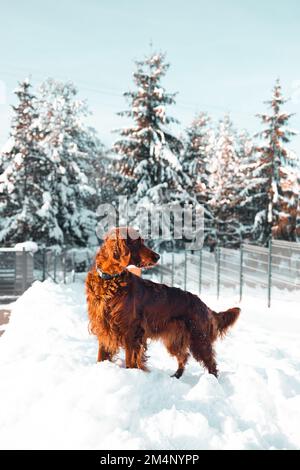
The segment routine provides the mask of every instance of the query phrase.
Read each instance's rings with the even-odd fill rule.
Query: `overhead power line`
[[[81,80],[72,80],[66,77],[54,77],[60,80],[68,81],[67,80],[73,81],[78,88],[79,92],[86,91],[98,95],[123,98],[124,91],[116,88],[103,86],[100,87],[93,83],[91,83]],[[176,103],[176,107],[191,111],[195,113],[201,110],[213,110],[221,112],[225,114],[230,113],[237,115],[251,116],[251,113],[241,111],[230,108],[223,107],[219,105],[196,102],[194,103],[189,102],[179,99]],[[16,80],[16,83],[26,76],[31,76],[33,82],[37,82],[36,78],[42,81],[49,77],[49,75],[33,69],[32,73],[28,73],[28,71],[25,67],[13,66],[14,70],[3,70],[3,66],[0,75],[0,79],[3,74]],[[103,106],[109,107],[116,110],[118,108],[110,103],[103,103]]]

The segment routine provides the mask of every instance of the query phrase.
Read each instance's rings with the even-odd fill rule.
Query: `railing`
[[[33,254],[24,250],[20,251],[11,248],[0,248],[0,297],[6,296],[9,297],[16,297],[22,294],[33,282]]]
[[[34,254],[34,276],[35,280],[43,281],[47,279],[51,279],[55,282],[62,282],[64,283],[73,282],[75,274],[74,261],[67,251],[62,251],[60,254],[55,251],[45,249]]]
[[[291,298],[300,298],[300,244],[273,240],[268,248],[247,244],[243,244],[239,250],[217,247],[216,251],[212,253],[205,249],[192,253],[188,252],[178,253],[163,253],[161,257],[160,266],[153,271],[148,271],[145,276],[170,285],[177,286],[201,294],[202,291],[215,293],[218,297],[226,292],[234,293],[240,300],[246,296],[265,298],[269,307],[272,300],[280,298],[286,293]]]
[[[76,273],[83,272],[87,272],[91,266],[96,249],[68,249],[58,252],[50,248],[45,248],[34,254],[34,279],[37,280],[43,281],[48,278],[52,279],[55,283],[68,283],[76,281]]]
[[[269,307],[272,300],[282,298],[283,293],[288,294],[288,298],[300,298],[300,244],[288,242],[273,240],[268,248],[247,244],[243,244],[239,250],[217,247],[214,253],[205,248],[196,252],[162,253],[159,266],[146,272],[144,276],[172,286],[177,286],[200,294],[204,291],[220,295],[229,292],[234,294],[241,300],[246,296],[265,298]],[[58,283],[69,283],[75,281],[78,272],[86,273],[91,266],[96,250],[96,246],[89,249],[74,249],[64,250],[59,253],[49,248],[43,249],[33,254],[28,252],[11,249],[0,249],[0,296],[17,296],[23,293],[35,279],[42,281],[49,278]]]
[[[75,249],[63,250],[59,252],[50,248],[41,249],[35,253],[24,250],[17,250],[13,248],[0,248],[0,298],[8,297],[11,298],[17,297],[23,293],[36,280],[43,281],[47,279],[51,279],[57,283],[69,283],[75,281],[77,273],[82,272],[87,272],[92,262],[93,255],[97,249]]]

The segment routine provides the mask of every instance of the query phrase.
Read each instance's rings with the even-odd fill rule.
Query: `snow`
[[[220,373],[219,380],[207,374],[194,360],[190,360],[185,374],[181,380],[171,379],[170,375],[175,369],[175,363],[160,343],[151,344],[149,351],[151,373],[125,369],[122,357],[115,363],[95,363],[97,348],[96,340],[88,334],[83,282],[79,281],[71,285],[58,285],[48,281],[35,283],[13,306],[10,323],[0,341],[0,448],[20,448],[169,449],[292,449],[300,447],[299,423],[300,419],[300,385],[299,316],[296,304],[279,302],[268,311],[258,299],[243,302],[241,317],[231,334],[216,346]],[[204,296],[203,300],[218,311],[236,304],[235,299],[226,298],[218,303],[214,297]]]
[[[160,99],[162,99],[165,93],[165,90],[161,87],[155,87],[154,90],[154,95],[158,97]]]
[[[12,150],[15,144],[15,140],[13,136],[11,136],[4,145],[1,149],[0,153],[4,154],[5,153],[10,153]]]
[[[272,202],[269,202],[268,207],[268,213],[267,220],[269,224],[271,224],[273,219],[273,206]]]
[[[162,158],[163,158],[167,161],[168,161],[171,166],[178,171],[182,170],[181,169],[181,166],[177,157],[170,149],[168,146],[163,146],[162,153]]]
[[[14,160],[17,166],[21,166],[23,164],[23,160],[24,158],[22,154],[20,153],[19,153],[15,156]]]
[[[17,251],[21,251],[25,249],[25,251],[30,251],[28,252],[36,253],[38,250],[38,244],[32,241],[25,241],[27,242],[18,243],[14,246]]]
[[[168,144],[165,139],[164,133],[160,130],[156,130],[155,137],[155,142],[151,142],[150,147],[150,155],[155,157],[158,160],[162,159],[169,163],[174,170],[179,171],[182,169],[179,161],[177,157],[170,149]]]
[[[165,106],[161,105],[154,107],[153,109],[156,115],[161,119],[162,123],[166,122],[165,121],[166,111]]]
[[[273,199],[273,203],[277,203],[278,201],[278,190],[277,186],[276,181],[273,181],[272,183]],[[272,219],[271,220],[272,222]]]
[[[43,204],[41,207],[38,211],[38,215],[41,217],[46,217],[50,210],[52,205],[52,200],[51,193],[48,191],[44,191],[43,196]]]

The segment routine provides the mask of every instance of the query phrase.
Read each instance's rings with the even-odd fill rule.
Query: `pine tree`
[[[295,240],[296,234],[296,226],[297,198],[295,194],[295,179],[294,172],[292,168],[295,163],[295,158],[293,153],[289,151],[286,147],[290,140],[296,133],[288,128],[288,123],[292,115],[282,110],[282,106],[287,102],[283,97],[280,83],[277,79],[271,100],[266,102],[271,109],[271,113],[258,115],[266,128],[256,135],[265,140],[265,144],[257,147],[258,155],[258,162],[255,170],[255,174],[261,181],[260,198],[258,202],[258,209],[255,222],[255,238],[261,243],[266,244],[272,235],[277,238],[283,238],[289,240]]]
[[[210,127],[210,119],[206,113],[200,113],[193,121],[190,127],[186,131],[186,142],[182,167],[184,172],[189,176],[192,187],[200,201],[205,204],[209,198],[209,185],[212,150],[213,138],[212,131]]]
[[[58,224],[63,234],[64,245],[85,245],[90,237],[94,235],[96,226],[95,219],[95,206],[98,201],[95,186],[94,172],[102,152],[102,148],[92,129],[86,127],[84,120],[88,111],[85,103],[77,98],[77,90],[72,83],[65,83],[49,79],[41,85],[39,102],[40,112],[40,127],[46,130],[47,135],[44,142],[45,148],[52,163],[51,178],[52,192],[48,195],[51,200],[51,206],[55,208]]]
[[[299,192],[300,184],[300,177],[298,177],[298,201],[297,205],[296,222],[296,242],[300,243],[300,190]]]
[[[46,155],[40,147],[40,141],[45,137],[38,127],[38,116],[35,96],[30,93],[31,86],[28,80],[21,82],[15,92],[18,99],[17,105],[13,107],[14,115],[12,120],[11,135],[2,155],[3,167],[4,171],[0,176],[0,242],[10,244],[26,240],[35,240],[43,242],[53,241],[51,235],[51,230],[56,223],[55,218],[49,218],[49,214],[45,213],[46,196],[49,183],[48,178],[51,165]]]
[[[236,191],[239,195],[236,211],[239,218],[241,230],[241,236],[243,240],[253,241],[253,230],[255,217],[257,209],[257,200],[260,196],[259,191],[261,180],[255,176],[256,158],[257,157],[253,140],[250,136],[247,131],[242,131],[237,137],[238,172],[236,180]]]
[[[133,119],[134,124],[119,131],[121,138],[114,143],[114,150],[117,155],[115,166],[115,172],[117,183],[117,193],[133,197],[137,205],[184,203],[189,197],[184,187],[188,184],[188,177],[184,175],[180,161],[180,153],[183,147],[181,142],[171,134],[167,126],[178,121],[166,114],[166,106],[175,104],[175,94],[167,93],[161,84],[161,80],[169,68],[169,64],[165,62],[164,54],[158,53],[136,62],[136,70],[133,75],[137,89],[124,94],[130,106],[129,110],[119,113],[122,116]]]
[[[223,120],[220,121],[216,137],[215,156],[211,180],[211,186],[213,194],[210,204],[214,217],[214,225],[211,235],[221,246],[234,247],[239,246],[241,239],[241,227],[238,214],[239,194],[239,189],[238,182],[240,178],[239,173],[240,170],[236,139],[236,134],[229,116],[225,116]]]
[[[212,197],[210,184],[212,161],[214,146],[214,133],[210,126],[211,121],[206,113],[200,113],[192,122],[190,126],[186,131],[185,147],[182,165],[184,173],[189,176],[190,186],[188,189],[190,193],[194,193],[197,200],[204,208],[206,238],[211,231],[212,223],[212,213],[210,209],[209,202]]]
[[[1,176],[5,169],[5,157],[4,155],[5,149],[1,149],[0,152],[0,174]]]

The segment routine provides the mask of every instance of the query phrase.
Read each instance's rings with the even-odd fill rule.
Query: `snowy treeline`
[[[29,81],[22,82],[16,91],[18,105],[14,107],[14,114],[9,141],[3,150],[0,161],[0,243],[10,244],[25,239],[34,239],[43,244],[84,245],[95,236],[96,208],[101,202],[115,201],[119,195],[127,195],[140,207],[164,204],[182,205],[189,203],[205,205],[205,242],[212,247],[217,241],[226,246],[238,246],[243,239],[265,244],[271,236],[288,240],[300,239],[299,188],[299,164],[295,155],[287,146],[295,132],[288,128],[290,116],[283,108],[285,102],[279,81],[275,84],[267,113],[259,115],[263,128],[256,136],[236,130],[228,114],[216,124],[205,112],[196,116],[188,129],[179,137],[172,134],[172,124],[178,121],[167,113],[167,107],[175,104],[176,94],[167,92],[161,82],[169,67],[164,54],[156,53],[136,63],[134,74],[134,89],[124,94],[129,106],[127,110],[118,114],[132,119],[132,125],[119,130],[112,149],[105,151],[95,131],[85,124],[87,105],[78,99],[75,87],[71,84],[47,80],[38,90],[35,96],[31,94]]]
[[[115,142],[114,149],[118,157],[112,172],[117,195],[119,188],[133,195],[137,203],[151,202],[155,204],[176,201],[180,203],[195,200],[205,206],[206,244],[213,245],[218,242],[226,246],[238,246],[244,239],[266,244],[271,235],[288,240],[297,240],[296,230],[297,220],[299,226],[299,165],[295,156],[286,146],[295,132],[287,128],[290,116],[282,108],[285,102],[279,81],[275,85],[269,105],[270,112],[260,116],[265,128],[253,138],[246,131],[238,132],[234,127],[229,116],[225,116],[216,126],[205,113],[199,113],[179,140],[172,136],[168,125],[176,120],[167,115],[166,107],[175,103],[175,94],[167,93],[160,82],[169,67],[163,54],[155,54],[137,63],[134,78],[136,89],[125,94],[130,108],[122,114],[133,119],[133,126],[120,130],[120,139]],[[298,225],[298,238],[300,233]]]
[[[103,146],[94,130],[85,125],[84,119],[88,112],[86,104],[77,98],[77,91],[72,83],[63,83],[52,80],[48,80],[40,86],[37,95],[32,94],[29,80],[21,82],[15,92],[19,101],[13,108],[13,117],[10,138],[2,151],[0,165],[0,242],[10,244],[25,240],[35,240],[44,245],[84,245],[95,232],[95,212],[97,205],[97,190],[100,186],[104,155]]]

